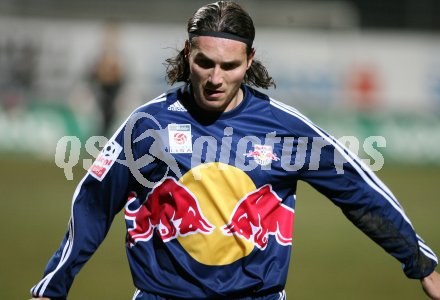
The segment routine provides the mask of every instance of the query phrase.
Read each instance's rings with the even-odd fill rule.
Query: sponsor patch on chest
[[[192,141],[191,128],[191,124],[169,124],[168,127],[169,143],[169,147],[170,153],[192,153]]]

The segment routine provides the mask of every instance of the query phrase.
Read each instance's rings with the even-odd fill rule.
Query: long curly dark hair
[[[204,6],[197,10],[189,20],[187,26],[187,33],[198,31],[210,31],[230,33],[253,41],[255,37],[255,30],[252,19],[249,15],[241,6],[234,2],[226,1],[219,1],[214,3]],[[188,61],[185,59],[184,48],[174,57],[165,60],[166,70],[166,76],[167,82],[171,85],[177,82],[189,82],[189,76],[190,70]],[[260,61],[254,59],[250,67],[247,71],[244,78],[244,83],[259,87],[266,89],[272,86],[276,86],[274,81]],[[250,55],[252,48],[247,45],[247,55]],[[193,42],[190,39],[191,47]]]

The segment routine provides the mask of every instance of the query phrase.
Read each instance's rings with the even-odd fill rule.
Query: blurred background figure
[[[102,44],[102,49],[91,71],[90,78],[90,82],[99,108],[101,113],[102,121],[99,133],[100,135],[108,137],[108,135],[112,130],[112,126],[114,122],[116,113],[116,104],[119,95],[124,83],[124,72],[123,65],[119,51],[119,44],[118,25],[115,23],[109,23],[106,28]]]
[[[36,71],[38,55],[38,49],[33,41],[24,39],[8,39],[2,42],[0,40],[0,87],[1,103],[3,108],[8,111],[21,108],[32,98],[34,90],[33,90],[36,78]]]

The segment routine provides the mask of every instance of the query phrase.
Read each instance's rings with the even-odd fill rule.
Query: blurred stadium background
[[[181,48],[186,37],[186,21],[195,9],[208,2],[197,1],[83,0],[0,0],[0,148],[1,234],[3,238],[0,275],[0,299],[28,299],[30,287],[40,279],[45,264],[59,244],[66,230],[74,188],[84,174],[83,161],[94,156],[85,149],[90,136],[112,132],[134,108],[167,89],[162,62]],[[239,1],[253,16],[257,30],[256,46],[257,54],[277,82],[277,88],[268,92],[274,97],[296,107],[336,137],[353,136],[359,139],[359,156],[369,161],[373,168],[400,200],[416,228],[434,250],[440,253],[438,184],[440,180],[440,2],[436,0],[379,1],[284,1]],[[400,265],[353,227],[331,203],[302,183],[298,193],[294,249],[287,289],[289,299],[425,299],[417,281],[407,280],[400,270]],[[77,277],[69,299],[130,299],[134,290],[125,257],[123,218],[120,214],[102,246]],[[55,159],[57,143],[64,136],[78,136],[81,148],[81,157],[69,181]],[[115,96],[116,114],[107,128],[99,100],[106,90],[109,97]],[[375,159],[364,148],[363,142],[370,136],[384,136],[387,145],[371,144],[383,157],[384,164],[375,164]],[[99,62],[103,56],[109,64],[102,68],[110,71],[101,76]]]

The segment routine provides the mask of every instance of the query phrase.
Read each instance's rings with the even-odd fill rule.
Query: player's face
[[[223,112],[230,110],[237,106],[243,100],[243,93],[240,88],[247,70],[251,65],[253,57],[253,52],[248,56],[246,53],[246,45],[238,41],[220,38],[205,36],[200,36],[191,48],[186,44],[185,50],[188,55],[190,70],[190,80],[193,86],[195,101],[203,110]]]

